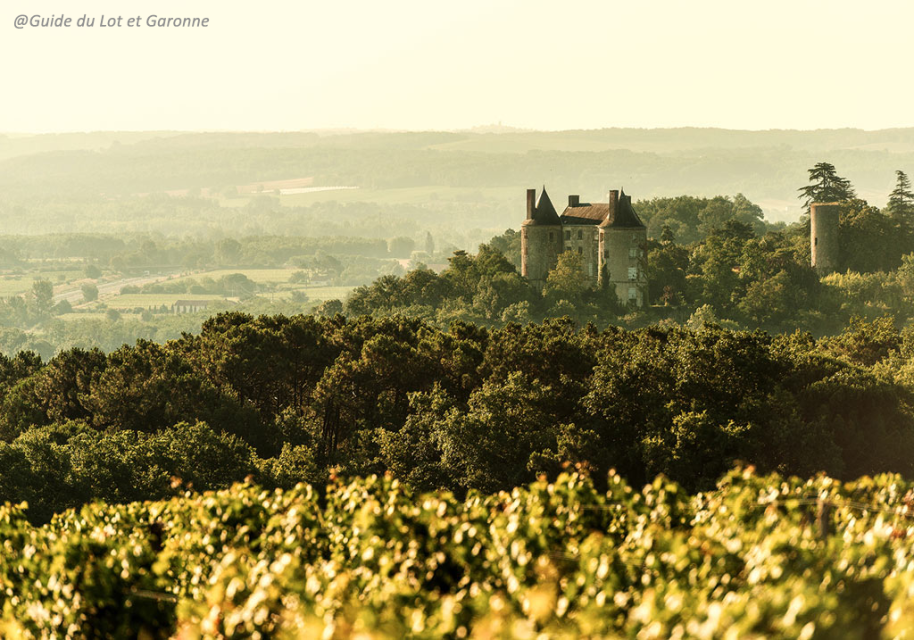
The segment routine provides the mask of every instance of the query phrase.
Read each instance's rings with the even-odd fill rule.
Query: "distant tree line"
[[[148,234],[109,235],[72,233],[31,236],[0,236],[0,266],[28,268],[33,260],[82,260],[94,265],[117,270],[142,269],[152,267],[214,268],[227,267],[268,267],[294,262],[302,263],[353,256],[378,259],[409,258],[418,245],[411,237],[373,238],[364,237],[246,236],[238,238],[204,239],[174,238]],[[334,266],[342,270],[338,259]]]
[[[370,189],[394,189],[437,185],[467,189],[520,187],[532,176],[550,176],[551,181],[572,185],[581,193],[600,193],[608,176],[628,175],[632,194],[662,186],[670,192],[716,193],[752,189],[754,197],[783,193],[792,188],[791,176],[807,167],[811,149],[843,149],[842,156],[857,170],[884,170],[900,156],[908,162],[911,154],[875,153],[863,145],[901,144],[910,147],[911,131],[798,133],[787,135],[777,132],[742,132],[671,130],[656,132],[608,130],[552,133],[529,132],[502,136],[475,136],[440,132],[369,134],[312,139],[285,134],[285,140],[263,136],[199,135],[193,140],[186,136],[114,146],[97,151],[78,150],[28,154],[0,161],[0,193],[27,196],[37,193],[73,197],[101,194],[112,196],[186,189],[232,194],[236,185],[294,177],[313,177],[318,185],[353,185]]]

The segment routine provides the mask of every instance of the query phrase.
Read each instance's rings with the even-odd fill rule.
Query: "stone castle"
[[[555,267],[560,253],[574,251],[581,255],[584,273],[592,282],[612,286],[621,302],[643,306],[647,300],[646,259],[646,229],[631,205],[631,197],[617,190],[609,191],[608,203],[582,203],[577,195],[568,196],[568,205],[560,216],[554,207],[544,187],[538,201],[535,189],[527,189],[526,218],[521,227],[522,259],[522,275],[541,288],[545,285],[548,272]]]

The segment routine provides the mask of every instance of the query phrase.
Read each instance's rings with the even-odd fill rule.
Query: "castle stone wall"
[[[813,203],[810,207],[810,238],[811,264],[821,276],[836,271],[839,265],[839,214],[840,208],[837,203]]]
[[[600,265],[601,275],[608,274],[609,281],[613,286],[620,301],[624,303],[633,302],[638,306],[645,304],[647,297],[646,258],[645,254],[647,238],[646,229],[628,228],[615,229],[607,228],[600,230]]]
[[[548,273],[557,263],[558,254],[563,250],[561,226],[545,225],[523,225],[521,229],[522,259],[522,275],[528,278],[532,284],[541,288],[544,286]]]
[[[581,255],[584,274],[595,283],[599,279],[599,228],[595,225],[573,225],[565,224],[563,228],[563,250],[575,252]]]

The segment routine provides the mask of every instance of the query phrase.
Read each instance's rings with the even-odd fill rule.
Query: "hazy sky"
[[[914,127],[911,74],[914,1],[772,0],[751,3],[732,0],[561,0],[466,0],[447,2],[435,0],[3,0],[0,12],[0,132],[167,129],[196,130],[290,130],[328,128],[454,129],[493,123],[540,129],[689,126],[751,128]],[[99,28],[100,16],[146,16],[210,17],[207,29]],[[13,28],[18,14],[96,18],[95,28]]]

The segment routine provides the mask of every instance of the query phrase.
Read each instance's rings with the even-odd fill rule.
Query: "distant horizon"
[[[127,129],[116,128],[108,129],[71,129],[36,131],[14,130],[0,130],[0,136],[22,136],[123,133],[166,133],[189,134],[249,133],[258,134],[287,133],[312,133],[338,135],[369,133],[462,133],[485,134],[591,132],[616,130],[645,131],[669,131],[684,130],[761,133],[770,132],[795,132],[799,133],[849,131],[860,131],[868,133],[909,130],[914,130],[914,124],[909,125],[871,128],[860,126],[821,127],[815,128],[770,127],[762,128],[689,125],[667,126],[615,126],[558,128],[554,129],[517,127],[507,124],[482,124],[469,127],[413,128],[385,128],[335,127],[292,129],[245,128],[225,129],[191,129],[169,128]],[[485,129],[503,129],[503,131],[480,131]]]

